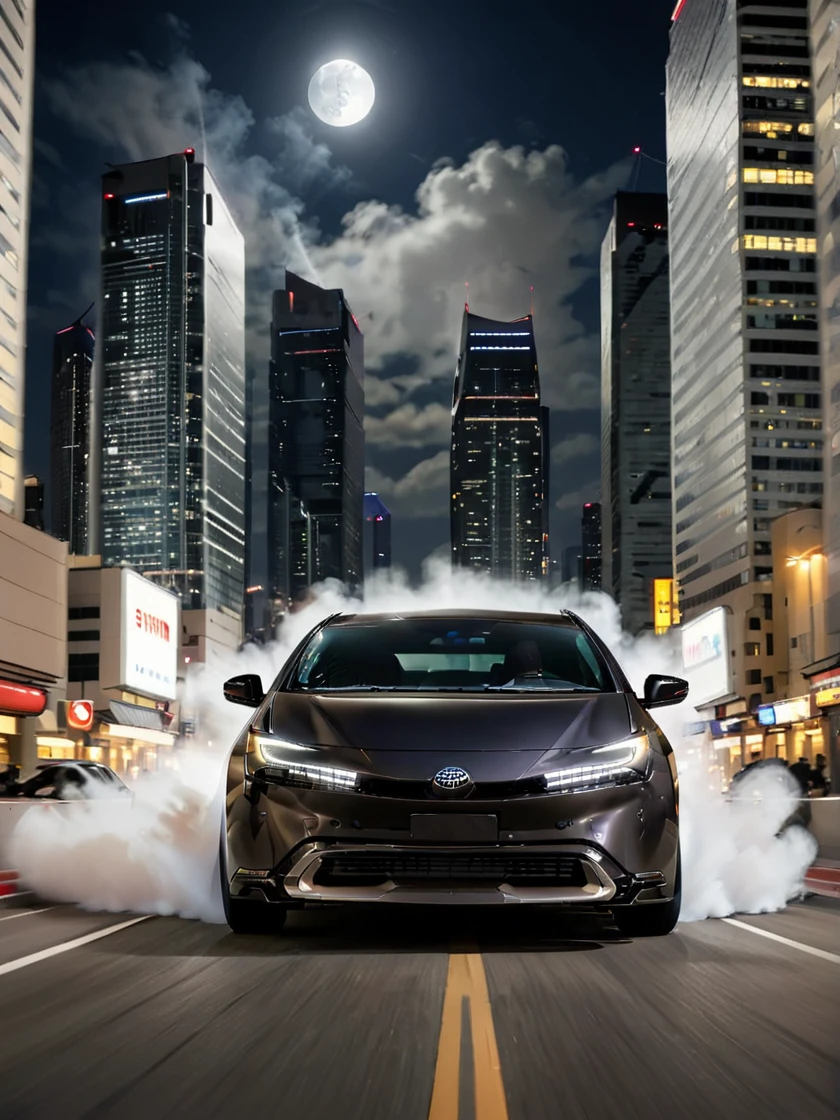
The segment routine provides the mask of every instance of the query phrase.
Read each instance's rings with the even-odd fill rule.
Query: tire
[[[280,932],[285,924],[287,913],[286,906],[262,902],[256,900],[231,897],[227,875],[227,855],[226,832],[223,824],[220,838],[219,857],[219,871],[221,892],[226,921],[234,934],[250,934]]]
[[[234,934],[266,934],[281,931],[286,921],[287,911],[285,907],[275,904],[269,904],[243,899],[229,898],[225,908],[227,922]]]
[[[667,902],[648,903],[624,908],[616,908],[613,913],[615,923],[620,932],[632,937],[650,937],[663,936],[671,933],[679,920],[681,905],[681,856],[678,857],[674,897]]]

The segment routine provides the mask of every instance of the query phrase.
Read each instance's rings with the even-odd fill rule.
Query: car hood
[[[477,770],[499,772],[499,762],[487,756],[501,751],[510,756],[510,769],[522,775],[547,752],[553,755],[572,748],[617,741],[633,732],[627,697],[623,694],[548,696],[543,694],[489,695],[441,694],[409,697],[385,694],[342,696],[278,693],[272,708],[272,734],[300,743],[363,751],[373,769],[399,776],[412,774],[418,766],[462,764],[467,756],[471,770],[478,779]]]

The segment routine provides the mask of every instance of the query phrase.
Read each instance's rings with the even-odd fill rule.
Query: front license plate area
[[[499,828],[497,815],[469,814],[451,814],[412,814],[410,822],[411,838],[419,841],[438,842],[494,843],[498,841]]]

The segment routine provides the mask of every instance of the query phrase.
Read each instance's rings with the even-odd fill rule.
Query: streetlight
[[[786,567],[794,567],[798,566],[800,570],[807,570],[808,574],[809,605],[810,619],[810,647],[808,660],[812,661],[816,660],[815,641],[815,628],[812,574],[812,560],[821,559],[823,555],[819,550],[819,545],[802,555],[794,557],[789,556],[786,560]]]

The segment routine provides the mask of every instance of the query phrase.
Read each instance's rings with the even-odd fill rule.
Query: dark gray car
[[[685,699],[689,686],[677,677],[649,676],[643,698],[637,698],[611,652],[577,615],[442,611],[391,615],[335,615],[319,624],[298,647],[266,693],[258,676],[243,676],[226,682],[225,698],[257,709],[233,747],[228,769],[225,831],[221,848],[222,887],[228,923],[238,933],[282,924],[288,909],[312,902],[503,904],[557,904],[610,910],[620,930],[635,936],[670,933],[679,918],[681,888],[677,772],[672,748],[648,710]]]

